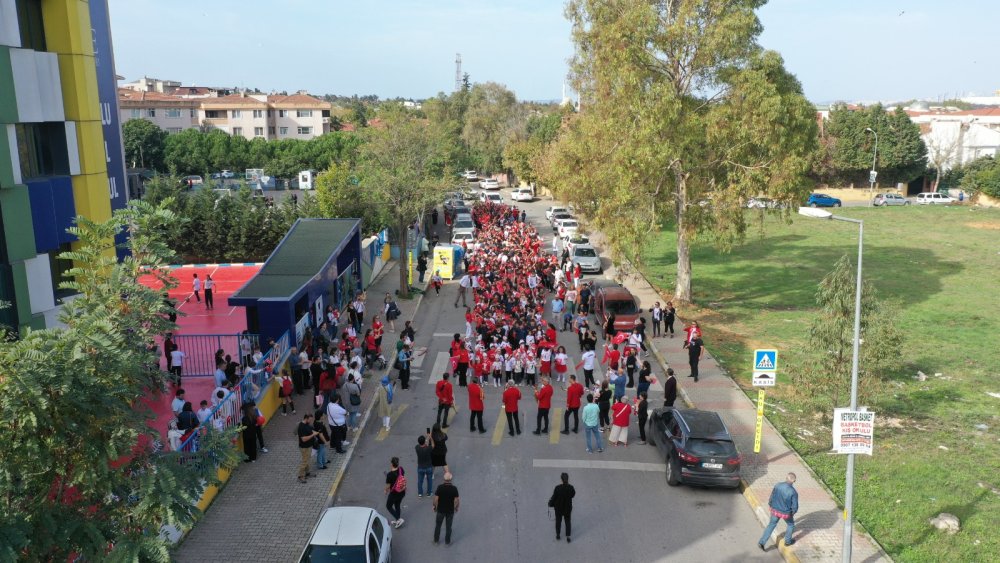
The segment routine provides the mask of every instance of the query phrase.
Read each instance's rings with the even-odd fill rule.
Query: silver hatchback
[[[594,247],[589,244],[577,244],[573,246],[571,258],[574,264],[579,264],[583,272],[601,274],[603,270],[600,256]]]
[[[882,193],[875,196],[873,203],[874,206],[903,206],[910,205],[910,201],[901,195],[894,193]]]

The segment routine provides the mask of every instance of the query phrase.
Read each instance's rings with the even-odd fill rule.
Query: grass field
[[[842,208],[836,213],[865,220],[864,278],[874,283],[881,298],[897,300],[901,308],[900,326],[908,339],[900,352],[906,365],[900,373],[889,374],[889,391],[878,401],[874,457],[858,456],[855,486],[855,515],[897,561],[1000,561],[1000,211],[966,207],[910,207],[902,208]],[[815,287],[844,253],[856,257],[857,229],[854,225],[795,216],[791,225],[772,217],[765,218],[766,236],[752,235],[745,245],[726,255],[715,251],[708,240],[698,242],[692,254],[695,303],[692,309],[679,311],[679,317],[700,319],[708,346],[725,366],[745,366],[754,347],[776,347],[782,352],[784,371],[792,370],[807,345],[809,326],[816,312]],[[839,498],[843,498],[845,456],[830,455],[831,431],[816,413],[803,408],[794,390],[783,386],[780,372],[768,416]],[[676,259],[674,232],[665,231],[646,249],[644,274],[665,293],[672,294]],[[953,536],[933,529],[927,521],[943,511],[960,517],[962,530]],[[750,373],[732,372],[741,385],[749,389]],[[917,380],[918,369],[927,375],[926,381]]]

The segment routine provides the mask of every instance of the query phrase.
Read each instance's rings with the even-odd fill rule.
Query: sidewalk
[[[310,471],[318,475],[304,484],[297,482],[296,473],[300,459],[294,433],[304,413],[313,407],[306,396],[296,397],[297,414],[280,415],[280,408],[262,431],[269,453],[259,453],[257,461],[240,465],[201,519],[172,554],[174,561],[197,563],[205,562],[286,561],[297,560],[315,525],[321,511],[327,507],[350,462],[356,441],[354,432],[349,433],[350,444],[343,455],[328,450],[328,470],[316,471],[314,462]],[[370,302],[379,307],[385,293],[393,293],[398,287],[398,263],[393,260],[367,290]],[[374,375],[365,377],[362,386],[362,407],[359,433],[363,431],[370,413],[375,387],[383,372],[377,371]],[[421,299],[418,295],[410,300],[396,300],[402,312],[396,328],[401,331],[404,321],[413,318]],[[396,334],[387,331],[382,347],[394,350]]]
[[[735,439],[743,460],[741,468],[743,480],[741,489],[764,527],[769,519],[767,503],[774,485],[784,480],[789,471],[797,475],[796,488],[799,494],[800,511],[796,516],[795,546],[785,546],[783,542],[785,524],[779,523],[772,539],[782,538],[780,550],[786,561],[837,562],[841,560],[843,529],[842,511],[832,495],[772,425],[765,418],[760,454],[753,453],[756,418],[756,405],[716,362],[708,350],[699,365],[699,383],[687,377],[690,372],[686,350],[682,349],[683,337],[650,339],[652,350],[663,368],[673,367],[677,376],[679,393],[685,402],[696,408],[719,412]],[[876,542],[855,523],[852,545],[852,560],[860,562],[887,561],[891,560]],[[649,310],[655,301],[666,302],[670,295],[659,295],[644,277],[638,275],[629,277],[622,282],[635,296],[641,309]],[[601,234],[595,233],[591,238],[594,244],[606,248]],[[607,276],[612,279],[616,273],[613,266],[607,270]],[[769,541],[767,550],[774,550],[773,544]],[[678,331],[684,325],[678,320]]]

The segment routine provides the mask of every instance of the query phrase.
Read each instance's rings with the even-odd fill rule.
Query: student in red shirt
[[[513,380],[506,382],[506,389],[502,396],[502,400],[508,424],[508,432],[510,436],[515,436],[515,430],[517,435],[521,434],[519,419],[518,403],[521,398],[521,393],[515,386]]]
[[[448,428],[448,417],[449,411],[454,404],[453,389],[452,385],[448,380],[449,376],[446,372],[437,383],[435,392],[438,399],[438,406],[437,421],[441,426],[441,428]],[[444,420],[442,424],[442,412],[444,416]]]
[[[486,432],[483,422],[484,400],[485,396],[484,391],[475,378],[468,386],[470,417],[470,432],[477,430],[477,421],[478,423],[478,431],[482,434]]]
[[[581,399],[584,393],[584,388],[582,384],[578,383],[575,375],[571,374],[569,377],[570,384],[567,388],[567,400],[566,398],[567,409],[564,415],[564,421],[562,434],[569,434],[569,422],[570,414],[573,414],[574,422],[573,433],[578,433],[579,419],[579,411],[581,404]]]
[[[551,400],[553,393],[553,389],[549,382],[549,378],[542,377],[542,387],[535,389],[535,397],[537,402],[538,408],[536,420],[536,429],[532,434],[539,435],[549,432],[549,418],[548,416],[551,405]],[[540,429],[543,419],[545,424],[544,430]]]
[[[464,345],[459,348],[457,355],[457,364],[456,373],[458,377],[458,383],[460,387],[465,387],[467,384],[467,376],[470,360],[468,349]]]

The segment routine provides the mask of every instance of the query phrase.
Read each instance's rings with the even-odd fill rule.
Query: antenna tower
[[[455,62],[455,82],[454,89],[457,93],[462,87],[461,54],[457,52]]]

